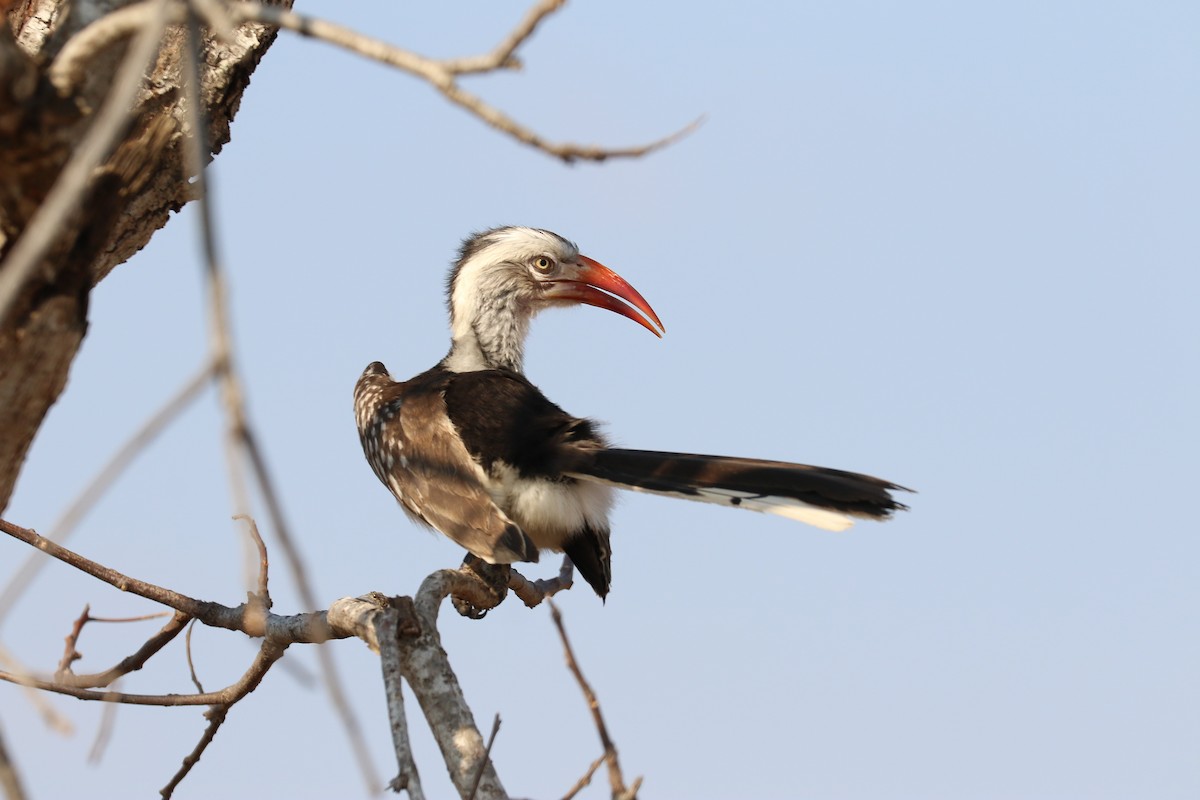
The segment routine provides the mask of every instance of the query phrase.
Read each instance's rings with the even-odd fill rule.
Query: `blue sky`
[[[1200,375],[1197,371],[1200,65],[1194,39],[1200,12],[1193,3],[756,3],[739,8],[578,0],[548,21],[522,53],[525,71],[470,81],[470,88],[551,138],[620,145],[652,139],[707,114],[694,136],[646,160],[566,167],[501,137],[409,78],[320,44],[283,34],[254,77],[214,175],[240,358],[252,410],[323,603],[373,590],[402,595],[461,556],[448,541],[412,527],[363,461],[352,421],[350,390],[364,364],[379,358],[400,378],[426,369],[447,350],[443,276],[460,238],[499,223],[553,228],[636,285],[666,322],[665,340],[599,309],[548,312],[533,325],[528,375],[569,412],[601,419],[614,440],[629,446],[779,458],[867,472],[919,489],[908,515],[834,535],[775,518],[629,495],[614,516],[614,591],[604,606],[583,587],[560,602],[583,668],[598,692],[628,775],[644,774],[646,798],[1194,798],[1199,792],[1200,551],[1194,518]],[[6,519],[44,530],[118,444],[197,367],[207,344],[194,216],[186,211],[94,292],[90,332],[65,394],[40,434]],[[208,395],[156,444],[91,515],[72,543],[81,552],[145,580],[233,604],[244,595],[238,526],[231,523],[216,399]],[[560,797],[601,750],[546,613],[508,602],[480,624],[442,615],[442,636],[481,724],[504,718],[493,756],[513,796]],[[362,786],[326,698],[279,671],[235,711],[178,796],[354,797]],[[105,761],[85,764],[100,709],[60,698],[51,701],[78,726],[71,739],[49,733],[18,690],[3,689],[0,722],[36,796],[142,797],[161,788],[204,729],[199,709],[120,709]],[[488,50],[525,11],[521,3],[310,3],[299,8],[436,56]],[[35,667],[53,668],[71,621],[88,601],[97,615],[146,613],[149,606],[52,566],[2,631],[4,643]],[[376,659],[354,641],[332,645],[383,775],[393,769]],[[205,687],[228,684],[249,664],[254,648],[223,632],[197,630],[193,647]],[[84,667],[105,668],[150,635],[149,624],[87,630]],[[129,691],[189,691],[184,655],[175,647],[122,686]],[[451,790],[413,706],[419,765],[432,797]],[[276,611],[301,611],[277,553]],[[27,555],[17,543],[0,543],[0,576]],[[313,654],[295,646],[287,659],[315,668]]]

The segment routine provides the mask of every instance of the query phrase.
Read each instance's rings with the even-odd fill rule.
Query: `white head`
[[[478,233],[465,240],[447,282],[453,345],[442,365],[459,372],[496,368],[522,370],[524,343],[532,317],[539,311],[553,305],[589,304],[620,313],[659,335],[663,325],[643,297],[617,274],[579,252],[575,244],[550,231],[524,227],[502,227]]]

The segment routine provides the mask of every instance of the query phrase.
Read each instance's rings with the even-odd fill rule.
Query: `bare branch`
[[[287,526],[273,481],[249,425],[242,388],[234,364],[224,275],[217,249],[217,241],[211,207],[211,190],[204,166],[210,148],[199,136],[207,129],[200,100],[200,34],[196,17],[188,6],[188,46],[184,48],[185,86],[189,99],[191,136],[187,150],[187,162],[196,181],[200,213],[202,244],[209,290],[211,347],[227,422],[227,456],[236,514],[244,516],[249,508],[248,493],[242,469],[242,452],[248,456],[266,503],[276,534],[295,579],[302,602],[311,609],[316,606],[315,596],[301,557]],[[379,784],[360,725],[347,699],[331,653],[319,648],[318,659],[327,691],[349,739],[364,781],[372,791]],[[254,527],[253,531],[260,551],[259,594],[268,609],[270,605],[266,587],[266,551]]]
[[[217,731],[226,719],[230,707],[226,705],[217,705],[207,710],[204,715],[209,722],[200,740],[190,754],[185,757],[181,766],[165,787],[160,790],[161,797],[166,800],[173,796],[174,791],[191,770],[199,761],[204,752],[215,736]]]
[[[31,687],[22,687],[24,693],[37,712],[41,715],[46,726],[54,732],[64,736],[73,735],[75,728],[71,720],[59,713],[47,699],[46,694]],[[0,665],[16,675],[30,675],[30,670],[5,648],[0,644]]]
[[[296,584],[302,603],[309,608],[317,608],[317,601],[304,562],[290,532],[274,482],[256,438],[247,426],[242,431],[243,444],[248,455],[276,535]],[[370,759],[369,750],[359,722],[347,697],[332,653],[324,648],[317,648],[318,663],[327,692],[349,740],[365,783],[372,792],[381,782]]]
[[[581,791],[589,785],[594,774],[601,764],[606,761],[606,755],[602,754],[600,757],[593,761],[582,777],[577,782],[563,797],[562,800],[571,800]]]
[[[89,614],[88,621],[105,624],[121,624],[145,621],[162,618],[170,615],[169,611],[162,611],[141,615],[122,617],[96,617]]]
[[[101,716],[92,745],[89,751],[87,759],[89,764],[98,764],[102,758],[109,742],[115,725],[116,714],[120,706],[114,703],[107,703],[102,706]],[[119,682],[113,682],[113,688],[117,686]]]
[[[561,8],[567,0],[542,0],[538,4],[531,8],[525,17],[491,53],[479,56],[445,60],[441,62],[444,69],[453,74],[460,75],[519,68],[520,64],[515,55],[516,50],[530,38],[540,23],[547,17]]]
[[[273,663],[283,655],[287,645],[268,639],[263,644],[256,659],[244,675],[236,682],[216,692],[192,694],[136,694],[108,691],[96,691],[77,688],[50,680],[0,671],[0,680],[70,696],[83,700],[154,706],[184,706],[233,704],[257,687]]]
[[[253,518],[247,515],[240,515],[234,518],[246,521],[248,528],[248,532],[257,549],[259,556],[259,571],[257,589],[257,594],[266,609],[270,609],[272,605],[268,589],[269,561],[266,547]]]
[[[78,638],[84,626],[90,618],[89,614],[90,606],[86,604],[83,611],[73,624],[72,629],[65,638],[65,650],[55,674],[56,680],[71,673],[71,663],[83,657],[76,649]]]
[[[161,433],[164,428],[170,423],[198,397],[212,376],[213,366],[209,361],[191,378],[123,444],[52,526],[48,539],[61,543],[66,541],[84,515],[89,511],[140,452]],[[0,625],[47,561],[36,554],[31,554],[14,574],[0,595]]]
[[[471,789],[467,796],[467,800],[474,800],[483,774],[484,769],[490,762],[490,754],[501,725],[501,719],[498,712],[494,717],[493,723],[485,749],[484,753],[484,757],[480,764],[473,781],[471,785]]]
[[[504,134],[567,163],[582,160],[598,162],[613,158],[637,158],[674,143],[696,129],[704,119],[698,119],[676,132],[646,144],[621,148],[552,142],[459,86],[456,79],[460,76],[485,73],[518,67],[515,51],[530,38],[540,23],[564,4],[564,0],[540,0],[511,32],[489,53],[477,56],[438,60],[429,58],[334,23],[303,15],[288,9],[251,2],[242,2],[227,7],[230,22],[255,22],[292,31],[301,35],[318,39],[401,70],[430,84],[449,100]],[[74,36],[70,48],[64,47],[51,68],[52,80],[61,92],[69,92],[83,73],[83,65],[106,47],[144,27],[150,0],[145,0],[112,13]],[[185,20],[177,6],[170,9],[170,21],[177,23]]]
[[[0,519],[0,530],[39,549],[58,560],[117,588],[170,607],[189,616],[195,617],[208,626],[243,632],[251,636],[263,636],[284,643],[319,643],[334,638],[345,638],[357,635],[353,630],[331,629],[325,612],[313,612],[287,616],[282,616],[269,613],[264,616],[250,613],[247,604],[231,607],[208,601],[202,601],[128,576],[99,564],[40,536],[35,532]]]
[[[35,531],[14,525],[4,520],[0,520],[0,530],[41,550],[51,556],[122,591],[127,591],[197,617],[211,616],[214,604],[203,602],[171,590],[137,580],[85,558],[39,535]]]
[[[455,595],[478,588],[483,582],[476,576],[455,570],[439,570],[424,580],[414,602],[420,625],[419,636],[402,638],[402,667],[404,676],[417,699],[436,739],[453,782],[461,797],[466,797],[482,762],[483,770],[476,796],[485,800],[500,800],[507,797],[492,764],[486,756],[485,745],[445,652],[442,648],[436,625],[437,612],[442,601],[453,591]]]
[[[88,687],[95,686],[107,686],[123,675],[135,669],[139,669],[149,657],[174,637],[178,632],[178,626],[173,622],[168,624],[164,631],[169,631],[166,635],[161,631],[139,650],[135,656],[124,659],[118,667],[98,675],[88,676],[82,683],[72,672],[72,664],[83,657],[77,649],[78,640],[85,625],[90,622],[111,623],[123,623],[143,621],[165,616],[170,612],[161,612],[133,617],[115,618],[94,617],[90,613],[90,605],[85,605],[84,610],[74,623],[71,631],[65,638],[64,653],[54,675],[55,681],[63,684]]]
[[[390,605],[375,614],[374,631],[379,648],[380,659],[392,737],[398,765],[398,773],[388,785],[393,792],[407,791],[411,800],[425,800],[417,767],[413,756],[404,707],[402,672],[401,638],[419,634],[419,624],[410,598],[398,598],[402,605]]]
[[[622,775],[616,748],[610,737],[601,712],[598,700],[592,688],[583,675],[571,647],[560,612],[552,601],[548,601],[553,621],[563,645],[567,665],[578,683],[588,705],[604,750],[614,800],[636,797],[636,792],[642,780],[638,778],[631,787],[627,788]]]
[[[94,688],[111,686],[120,678],[134,671],[140,670],[148,660],[177,636],[185,627],[192,618],[186,614],[177,611],[169,621],[137,651],[108,670],[99,673],[78,675],[65,674],[61,671],[55,674],[55,683],[80,688]],[[89,619],[97,621],[94,617]]]
[[[199,679],[195,669],[191,646],[191,638],[193,630],[195,626],[194,618],[187,628],[187,632],[185,638],[185,649],[190,678],[199,693],[203,693],[204,689],[202,684]]]
[[[542,0],[492,54],[481,57],[440,61],[427,58],[335,24],[305,16],[289,10],[253,3],[240,3],[231,10],[239,19],[273,25],[328,42],[402,70],[429,83],[449,100],[465,109],[494,128],[528,145],[568,163],[578,160],[603,161],[612,158],[637,158],[671,144],[690,133],[701,123],[699,119],[675,133],[644,145],[622,148],[608,148],[570,143],[553,143],[460,87],[455,79],[458,75],[478,73],[512,66],[513,51],[530,36],[538,23],[561,4]],[[487,63],[499,57],[504,59],[490,68]]]

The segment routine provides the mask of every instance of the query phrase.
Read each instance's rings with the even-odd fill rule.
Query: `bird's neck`
[[[443,366],[454,372],[469,372],[490,369],[505,369],[519,372],[523,371],[523,358],[524,344],[529,325],[529,314],[514,313],[514,309],[499,305],[477,311],[469,317],[460,318],[457,314],[452,327],[453,340],[450,352],[442,362]]]

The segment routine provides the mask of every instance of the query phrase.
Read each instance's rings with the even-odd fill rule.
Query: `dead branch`
[[[0,680],[69,696],[84,700],[150,706],[184,706],[234,704],[255,689],[271,666],[282,656],[288,645],[268,638],[263,644],[256,659],[239,680],[216,692],[189,694],[138,694],[109,691],[96,691],[72,687],[52,680],[0,671]]]
[[[471,787],[466,800],[474,800],[483,774],[484,767],[490,763],[490,754],[499,731],[501,723],[501,719],[498,712],[494,717],[492,726],[484,752],[484,756],[476,773],[472,782]]]
[[[564,5],[566,0],[540,0],[489,54],[449,59],[432,59],[339,25],[274,6],[245,2],[225,7],[232,23],[256,22],[280,28],[329,43],[400,70],[428,83],[446,98],[499,131],[546,154],[570,163],[577,160],[602,161],[612,158],[638,158],[674,143],[696,129],[703,120],[698,119],[672,134],[642,145],[620,148],[552,142],[460,87],[456,78],[520,67],[514,53],[530,38],[541,22]],[[115,11],[81,32],[60,53],[51,67],[50,79],[62,95],[69,95],[82,78],[84,66],[99,53],[143,28],[150,12],[148,5],[156,0],[148,0]],[[181,5],[170,9],[170,21],[176,25],[186,20],[187,12]]]
[[[288,616],[253,614],[249,605],[245,603],[232,607],[209,601],[202,601],[131,577],[97,563],[40,536],[34,531],[0,520],[0,530],[87,574],[119,589],[170,607],[209,626],[245,633],[251,636],[261,636],[285,643],[317,643],[357,635],[352,631],[331,628],[324,612],[311,612]]]
[[[74,623],[71,630],[65,638],[65,646],[64,653],[56,670],[55,675],[56,680],[71,673],[71,664],[82,657],[77,648],[77,642],[84,626],[89,620],[90,605],[85,605],[84,610]]]
[[[499,800],[507,796],[491,763],[485,754],[485,745],[440,640],[436,624],[438,610],[443,600],[453,592],[456,596],[478,591],[482,581],[476,576],[459,570],[439,570],[424,580],[413,602],[420,625],[420,634],[402,639],[401,660],[403,674],[419,703],[441,750],[452,780],[461,797],[466,797],[482,765],[482,774],[475,796],[484,800]]]
[[[53,524],[47,538],[58,543],[64,543],[74,531],[78,523],[138,455],[199,396],[212,376],[213,366],[209,361],[191,378],[125,442]],[[34,553],[18,569],[0,594],[0,626],[43,565],[50,562]]]
[[[241,439],[267,509],[277,540],[283,549],[285,558],[302,602],[307,608],[316,608],[318,604],[305,564],[287,523],[276,485],[252,430],[248,426],[241,429]],[[326,691],[348,738],[365,783],[372,792],[381,784],[371,761],[365,737],[345,691],[332,653],[324,648],[317,648],[318,665]]]
[[[616,748],[609,735],[600,707],[599,702],[592,688],[583,675],[572,649],[559,611],[553,601],[548,601],[554,624],[559,634],[564,650],[567,665],[574,676],[586,700],[603,747],[605,760],[607,762],[613,800],[634,800],[641,783],[641,777],[637,778],[631,786],[626,787],[621,770]]]
[[[413,756],[404,707],[402,676],[402,638],[415,636],[420,632],[411,598],[398,598],[399,603],[392,603],[377,612],[373,627],[378,646],[393,744],[398,766],[397,775],[389,783],[389,788],[396,793],[407,791],[411,800],[425,800],[417,767]]]
[[[581,791],[589,785],[594,774],[601,764],[605,763],[607,756],[603,754],[595,760],[594,760],[584,774],[563,797],[562,800],[571,800]]]
[[[45,693],[31,687],[22,687],[23,692],[38,713],[42,716],[44,724],[51,730],[61,735],[66,736],[73,734],[75,729],[74,724],[67,718],[58,712],[48,701]],[[30,670],[5,648],[0,644],[0,664],[5,669],[15,674],[22,675],[30,675]]]
[[[177,611],[169,622],[135,652],[109,669],[99,673],[76,675],[61,670],[55,673],[54,680],[57,684],[81,688],[98,688],[111,686],[120,678],[130,673],[141,669],[149,659],[175,638],[191,619],[187,614]]]
[[[191,641],[192,632],[195,626],[196,619],[192,619],[187,628],[187,632],[185,638],[185,646],[186,660],[188,665],[190,678],[197,691],[201,693],[205,691],[202,684],[197,675],[192,654]]]
[[[704,119],[698,119],[672,134],[642,145],[618,148],[552,142],[462,88],[455,79],[461,75],[481,73],[516,66],[512,53],[532,35],[539,22],[563,5],[562,1],[544,0],[531,10],[527,16],[491,54],[474,58],[441,60],[430,59],[335,24],[312,18],[287,10],[251,3],[234,6],[234,14],[241,18],[275,26],[319,39],[404,71],[429,83],[447,99],[499,131],[546,154],[568,163],[580,160],[601,162],[613,158],[638,158],[675,143],[695,130]]]
[[[316,643],[355,635],[380,652],[399,771],[393,787],[406,789],[415,800],[423,796],[408,740],[399,675],[409,683],[437,740],[459,796],[496,800],[507,797],[490,760],[490,745],[485,745],[441,643],[436,624],[440,604],[452,594],[471,599],[494,598],[491,586],[471,570],[441,570],[425,578],[414,600],[373,595],[336,601],[327,611],[283,616],[264,610],[260,615],[247,614],[247,604],[235,607],[202,601],[125,576],[40,537],[36,533],[0,519],[1,530],[74,567],[119,588],[177,609],[174,618],[136,653],[112,669],[94,676],[74,676],[61,669],[55,679],[0,671],[1,680],[87,700],[140,705],[213,707],[204,736],[164,791],[168,795],[205,750],[230,707],[254,689],[291,643]],[[159,695],[92,690],[137,668],[188,625],[192,616],[204,624],[265,637],[256,660],[238,681],[218,691]],[[615,798],[634,798],[641,779],[625,788],[615,748],[608,734],[594,693],[579,669],[557,609],[551,604],[552,616],[563,642],[567,663],[586,697],[603,744]]]
[[[101,760],[111,738],[115,725],[116,714],[120,706],[114,703],[107,703],[102,706],[101,718],[97,728],[95,736],[87,758],[89,764],[98,764]],[[114,681],[113,685],[114,691],[119,684]]]
[[[256,596],[260,598],[265,608],[269,610],[273,606],[270,598],[268,585],[269,579],[269,560],[266,546],[252,517],[245,515],[240,515],[234,518],[247,522],[248,533],[256,547],[259,557],[259,570]]]
[[[160,790],[160,796],[165,800],[173,796],[173,792],[199,761],[204,752],[215,736],[217,731],[226,719],[230,706],[226,705],[220,705],[209,708],[204,715],[209,722],[200,740],[191,752],[184,758],[181,766],[164,788]]]

